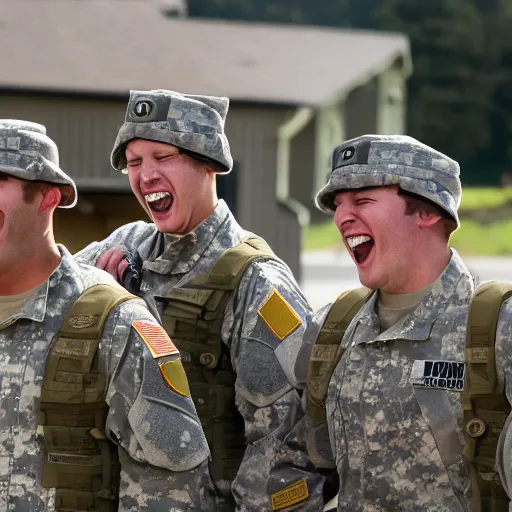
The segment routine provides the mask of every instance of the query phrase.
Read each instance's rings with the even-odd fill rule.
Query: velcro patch
[[[178,350],[172,342],[164,329],[159,325],[155,323],[146,321],[134,321],[132,324],[143,340],[149,349],[153,357],[156,358],[180,354]]]
[[[186,397],[190,396],[190,391],[187,377],[180,360],[172,360],[174,361],[169,361],[159,364],[160,371],[165,381],[171,389],[180,395]]]
[[[294,331],[301,323],[299,316],[288,303],[279,293],[275,288],[269,297],[258,310],[259,315],[278,339],[282,340]]]
[[[447,390],[452,391],[462,392],[464,388],[466,366],[464,362],[448,361],[420,360],[415,360],[411,372],[411,379],[413,386]]]
[[[309,496],[306,479],[302,479],[288,487],[271,495],[272,510],[281,510],[306,500]]]

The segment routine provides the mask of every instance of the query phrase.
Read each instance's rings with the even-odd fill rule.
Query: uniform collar
[[[163,275],[168,273],[177,274],[184,274],[189,272],[200,260],[207,250],[217,250],[221,252],[232,246],[233,239],[240,240],[242,230],[231,213],[225,202],[221,199],[217,204],[213,213],[191,232],[181,238],[174,235],[158,233],[158,242],[153,241],[152,245],[163,246],[163,249],[157,249],[155,254],[150,254],[143,264],[144,268]],[[213,244],[213,240],[220,240],[218,245]],[[223,232],[227,236],[220,236]]]
[[[367,343],[377,341],[389,341],[399,339],[404,339],[414,341],[423,341],[429,338],[433,325],[447,305],[460,302],[457,297],[464,301],[474,292],[474,281],[469,271],[456,251],[451,249],[452,256],[446,268],[436,281],[431,290],[421,301],[417,308],[403,318],[394,326],[380,334],[380,326],[376,309],[377,293],[372,294],[371,298],[363,307],[357,318],[357,325],[353,340],[354,344]]]
[[[46,281],[40,285],[31,298],[22,306],[21,310],[7,319],[0,325],[0,329],[4,328],[12,324],[21,319],[25,319],[36,322],[42,322],[49,310],[53,310],[56,301],[63,304],[67,304],[73,297],[76,293],[76,286],[65,286],[68,284],[72,284],[79,279],[80,271],[78,263],[75,261],[67,249],[62,245],[58,244],[57,246],[61,255],[61,259],[57,267]],[[57,286],[61,287],[60,293],[53,297],[50,291]]]

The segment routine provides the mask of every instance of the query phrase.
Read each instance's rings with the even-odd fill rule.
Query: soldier
[[[111,512],[118,511],[215,511],[215,493],[208,469],[209,450],[189,393],[188,384],[177,350],[141,300],[128,294],[104,271],[78,263],[63,246],[55,243],[52,228],[55,207],[71,208],[76,202],[76,185],[59,167],[58,149],[42,125],[24,121],[0,120],[0,361],[0,510],[39,512],[51,510]]]
[[[343,294],[333,303],[319,310],[305,334],[304,353],[311,351],[308,379],[308,446],[313,463],[336,472],[340,480],[337,510],[364,511],[433,511],[508,510],[508,498],[500,487],[494,459],[498,438],[509,413],[512,388],[511,347],[512,303],[499,284],[484,285],[475,296],[473,279],[457,252],[449,247],[450,234],[459,226],[458,209],[462,193],[457,162],[410,137],[366,135],[341,144],[333,152],[333,171],[326,186],[316,196],[319,209],[331,215],[356,266],[364,288]],[[506,489],[511,489],[510,429],[504,428],[497,458]],[[492,358],[496,343],[496,366]],[[503,381],[508,399],[503,395]]]
[[[102,242],[91,244],[75,257],[104,268],[145,299],[160,316],[167,332],[180,351],[190,383],[192,396],[212,451],[212,476],[227,501],[244,512],[288,509],[317,510],[321,509],[323,477],[312,472],[303,446],[299,445],[301,423],[297,421],[303,414],[294,365],[305,327],[310,317],[310,309],[288,267],[275,256],[264,241],[240,227],[224,202],[216,197],[216,175],[230,172],[233,163],[224,127],[229,102],[227,98],[188,95],[165,90],[131,92],[124,123],[120,130],[112,152],[111,163],[118,172],[126,169],[132,190],[154,223],[138,222],[123,226]],[[127,279],[123,274],[128,264],[124,254],[129,254],[130,266]],[[139,274],[140,290],[135,282],[133,270]]]

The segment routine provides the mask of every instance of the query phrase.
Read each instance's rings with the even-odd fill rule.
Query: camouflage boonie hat
[[[60,186],[62,198],[59,207],[70,208],[76,204],[77,198],[77,193],[74,181],[59,168],[59,155],[57,146],[46,134],[45,126],[32,122],[20,120],[0,119],[0,172],[10,175],[23,180],[48,182]]]
[[[224,132],[225,119],[229,106],[229,99],[221,97],[190,95],[167,90],[154,90],[152,91],[131,91],[124,124],[120,129],[111,156],[111,163],[114,169],[121,170],[126,168],[125,146],[129,141],[137,138],[170,144],[191,153],[218,163],[222,170],[216,168],[216,172],[227,173],[232,170],[233,162],[228,141]]]
[[[349,189],[398,185],[404,190],[430,200],[448,213],[459,226],[458,209],[461,199],[460,171],[458,163],[445,155],[409,136],[365,135],[345,142],[334,149],[331,174],[327,185],[318,192],[315,201],[318,208],[325,213],[335,212],[334,197],[338,192]]]

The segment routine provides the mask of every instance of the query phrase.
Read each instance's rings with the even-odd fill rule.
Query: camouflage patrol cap
[[[166,143],[218,163],[222,170],[216,169],[220,173],[228,173],[232,168],[233,164],[228,141],[224,132],[225,120],[229,105],[229,98],[183,94],[168,90],[153,90],[151,91],[131,91],[124,124],[120,129],[111,156],[111,163],[115,170],[122,170],[126,168],[125,146],[129,141],[137,138]]]
[[[459,226],[458,211],[461,198],[460,172],[458,163],[445,155],[409,136],[371,135],[364,135],[345,142],[334,149],[331,174],[327,184],[316,195],[316,205],[322,212],[331,213],[335,212],[334,197],[338,192],[349,189],[398,185],[404,190],[430,200],[449,214]]]
[[[55,184],[60,186],[62,198],[59,207],[70,208],[76,204],[77,193],[74,181],[59,168],[59,155],[57,146],[46,134],[46,127],[36,123],[20,120],[0,119],[0,172],[28,181],[40,181]]]

